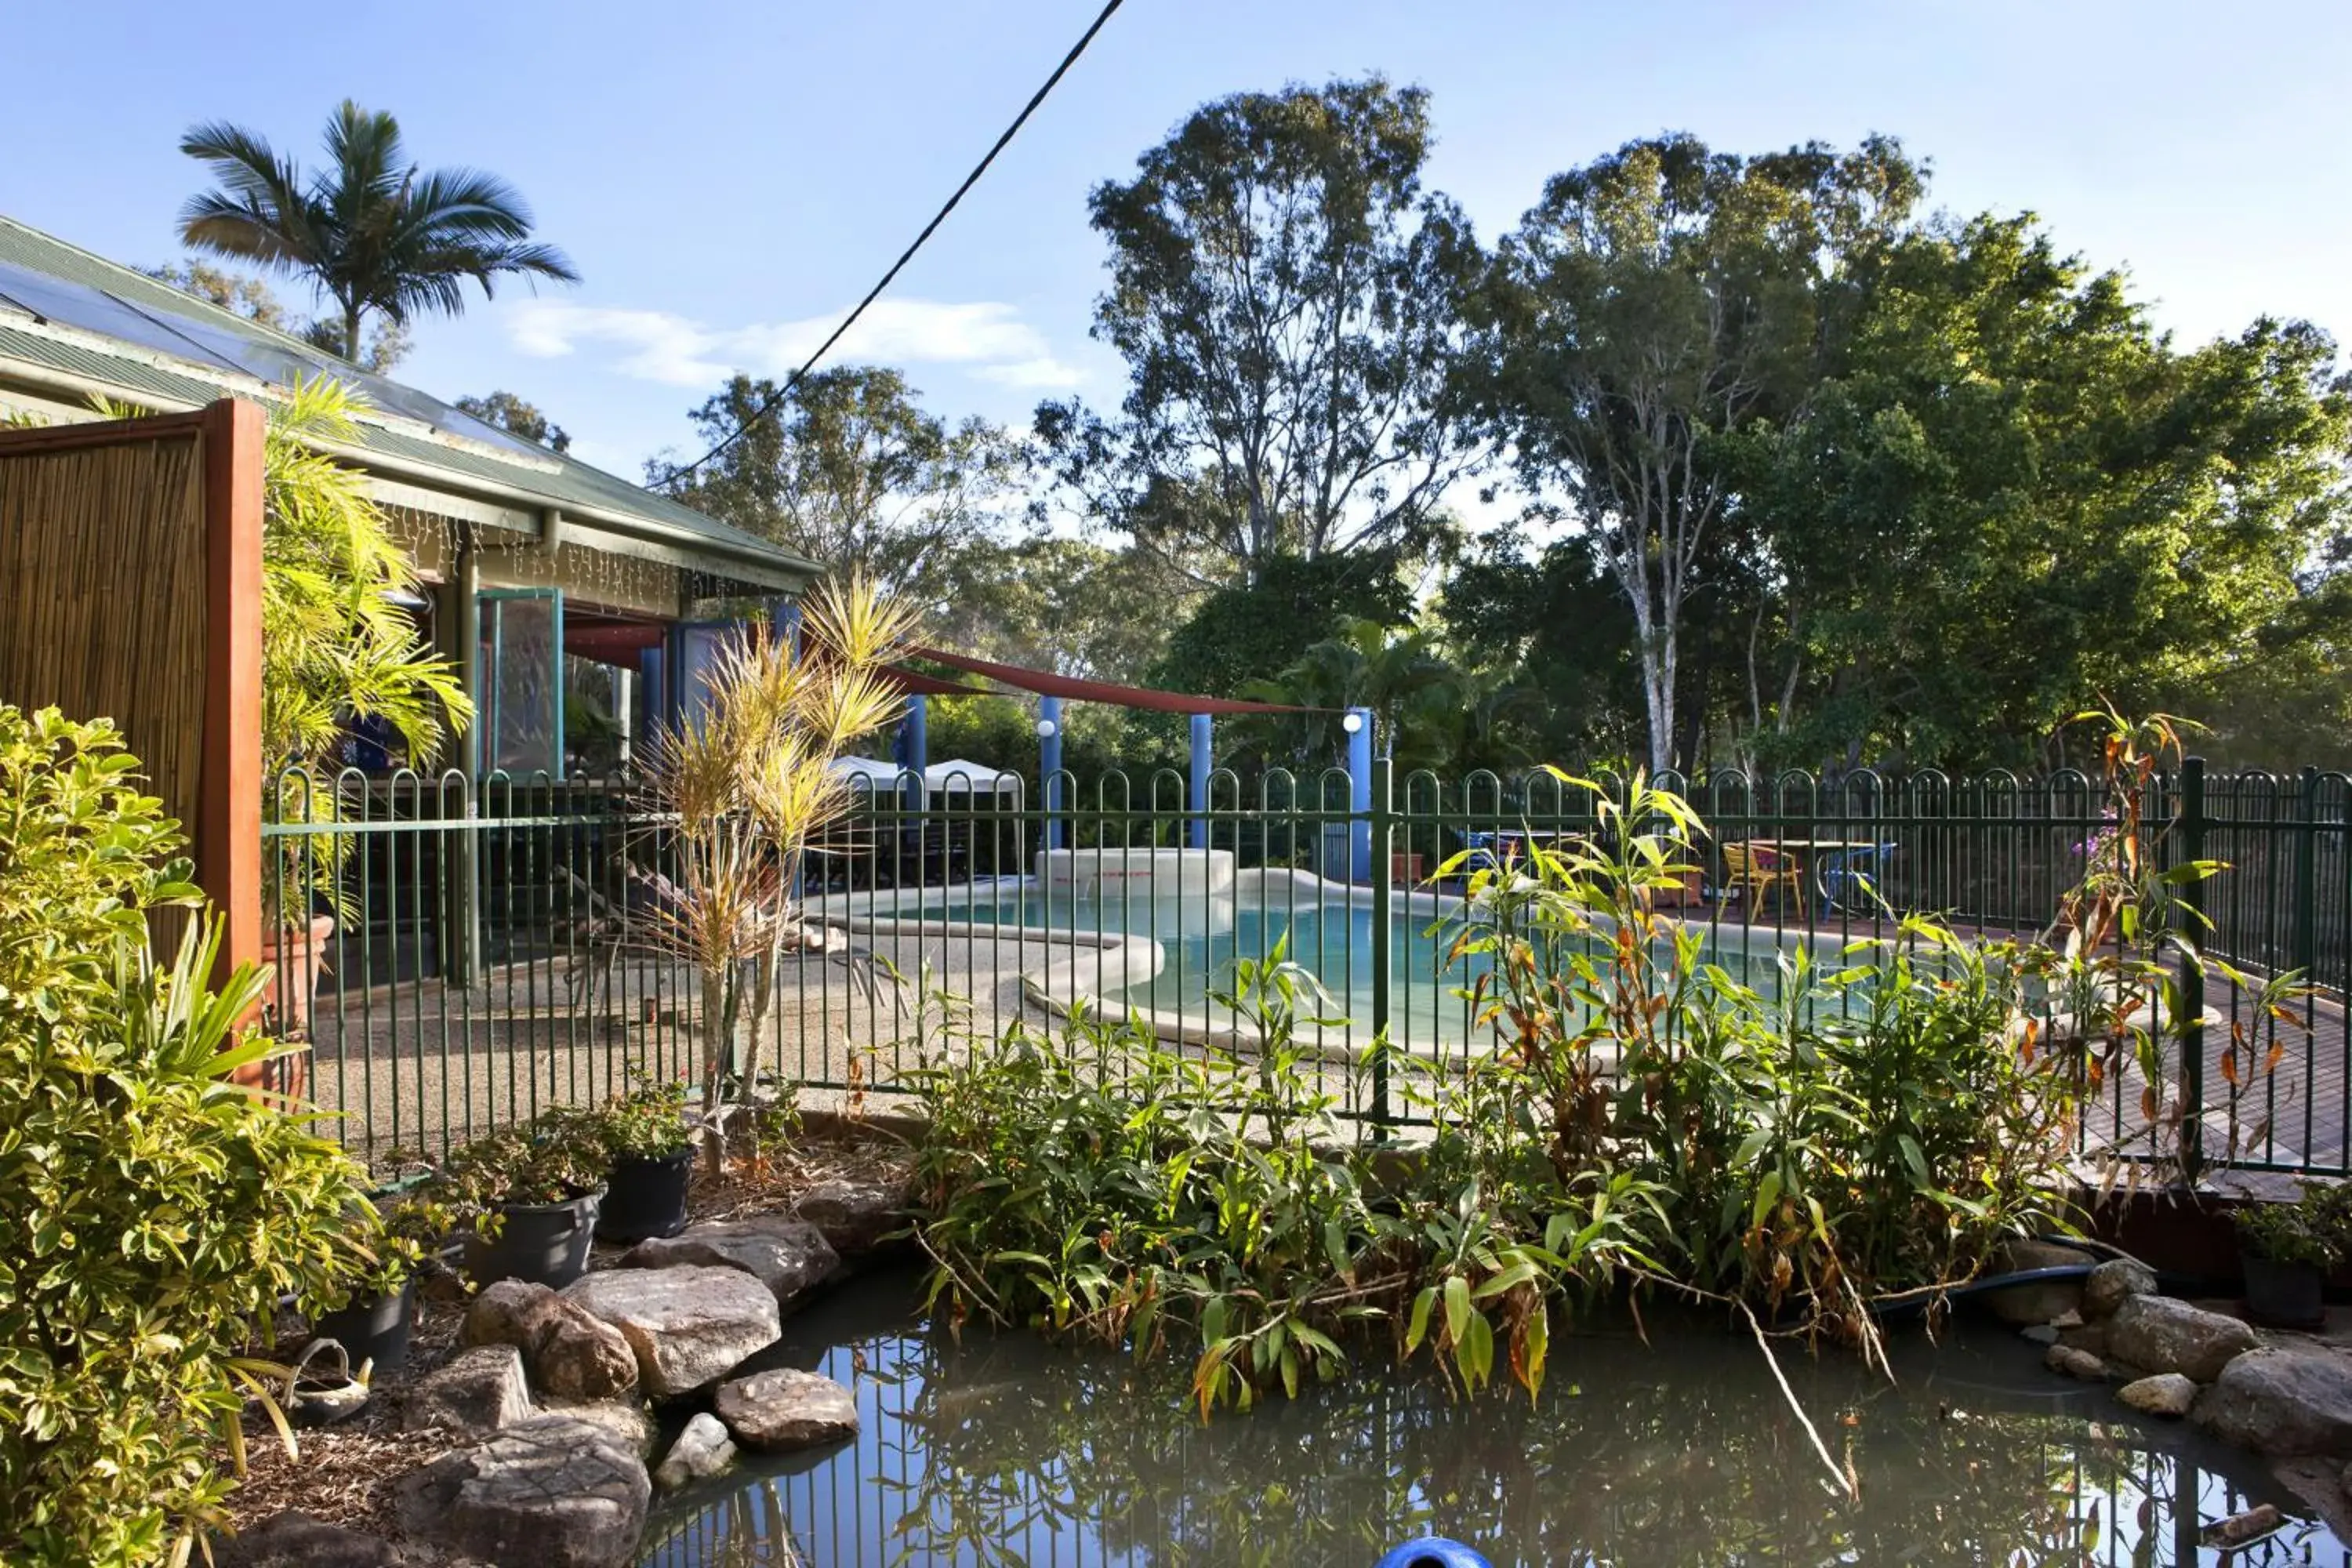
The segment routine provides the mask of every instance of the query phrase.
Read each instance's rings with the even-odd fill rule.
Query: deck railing
[[[1328,1048],[1343,1113],[1369,1129],[1409,1129],[1416,1113],[1406,1083],[1338,1064],[1384,1031],[1412,1071],[1442,1073],[1477,1046],[1460,968],[1432,932],[1460,879],[1433,880],[1457,856],[1507,858],[1530,842],[1594,830],[1588,795],[1553,776],[1393,774],[1382,765],[1371,776],[1213,773],[1201,801],[1176,773],[1057,780],[1052,793],[859,785],[851,815],[790,872],[830,944],[778,963],[755,1068],[821,1102],[897,1095],[908,1068],[958,1028],[992,1029],[1048,1004],[1148,1008],[1165,1036],[1197,1039],[1234,1022],[1213,998],[1238,958],[1265,956],[1278,938],[1328,989],[1328,1022],[1307,1032]],[[698,990],[690,967],[665,942],[671,827],[619,784],[346,774],[288,778],[266,839],[283,928],[305,910],[334,916],[313,989],[299,946],[280,950],[278,1020],[309,1037],[307,1089],[354,1148],[442,1147],[561,1102],[602,1097],[638,1073],[677,1075],[693,1065]],[[1672,779],[1709,825],[1689,886],[1665,900],[1706,932],[1715,960],[1745,984],[1773,985],[1786,953],[1895,934],[1903,911],[1928,912],[1990,936],[2032,935],[2049,928],[2105,821],[2102,789],[2082,774],[1897,777],[1861,773]],[[2352,1174],[2352,1054],[2343,1019],[2352,979],[2352,786],[2342,773],[2214,774],[2194,763],[2150,792],[2168,858],[2221,859],[2231,868],[2200,887],[2209,955],[2258,974],[2299,971],[2314,987],[2280,1019],[2214,969],[2196,976],[2206,1007],[2179,1045],[2178,1081],[2210,1156],[2252,1168]],[[2084,1130],[2086,1145],[2122,1136],[2137,1112],[2118,1079]],[[2234,1030],[2275,1070],[2225,1084],[2219,1060]],[[1175,851],[1195,847],[1230,856],[1231,888]],[[1768,886],[1739,868],[1759,852],[1789,876]]]

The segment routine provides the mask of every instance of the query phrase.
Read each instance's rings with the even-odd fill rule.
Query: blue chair
[[[1492,1568],[1488,1560],[1469,1547],[1445,1538],[1425,1537],[1399,1545],[1381,1560],[1376,1568]]]
[[[1820,900],[1820,917],[1826,921],[1838,909],[1856,907],[1866,889],[1874,892],[1881,888],[1887,864],[1901,848],[1891,841],[1824,855],[1816,862],[1815,874]]]

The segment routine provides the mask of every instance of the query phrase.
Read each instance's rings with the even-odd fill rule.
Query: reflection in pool
[[[1177,1370],[1045,1345],[1029,1336],[968,1337],[961,1349],[908,1317],[912,1281],[901,1275],[864,1279],[797,1320],[762,1363],[817,1368],[856,1388],[863,1427],[854,1443],[735,1472],[669,1503],[648,1531],[647,1568],[1017,1563],[1064,1567],[1252,1564],[1369,1568],[1388,1543],[1432,1528],[1473,1542],[1499,1565],[1874,1564],[2349,1564],[2352,1555],[2242,1455],[2205,1444],[2188,1429],[2140,1425],[2102,1391],[2061,1384],[2039,1364],[2039,1349],[1991,1326],[1960,1325],[1937,1351],[1914,1331],[1896,1344],[1894,1386],[1838,1355],[1783,1349],[1783,1367],[1833,1452],[1860,1478],[1858,1504],[1833,1491],[1750,1342],[1703,1327],[1654,1328],[1651,1345],[1616,1331],[1554,1340],[1552,1380],[1539,1403],[1499,1393],[1459,1401],[1431,1376],[1360,1378],[1202,1424]],[[2196,1545],[2198,1529],[2262,1500],[2291,1514],[2281,1534],[2230,1559]]]

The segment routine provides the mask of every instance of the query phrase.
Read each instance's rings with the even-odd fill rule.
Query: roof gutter
[[[822,574],[821,566],[780,550],[752,548],[710,538],[660,521],[567,501],[561,506],[562,520],[724,563],[728,573],[764,585],[795,589],[804,586]],[[317,442],[316,447],[364,471],[420,483],[445,493],[508,504],[545,520],[554,503],[551,498],[516,486],[332,442]],[[142,405],[176,401],[65,372],[17,363],[11,365],[9,378],[43,389],[85,396],[137,397]],[[177,404],[189,412],[201,405]]]

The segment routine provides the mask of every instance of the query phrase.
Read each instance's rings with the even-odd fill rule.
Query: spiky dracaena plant
[[[706,678],[709,700],[698,715],[663,732],[653,748],[647,787],[655,807],[673,821],[678,887],[661,917],[666,938],[701,973],[701,1115],[707,1159],[714,1169],[721,1156],[729,1079],[747,1097],[751,1084],[747,1047],[756,1040],[777,984],[778,960],[786,949],[816,945],[795,896],[798,868],[812,837],[848,810],[848,793],[830,767],[848,744],[889,721],[900,700],[881,669],[903,647],[912,627],[912,614],[861,578],[822,587],[804,608],[799,648],[764,625],[741,629],[723,642]]]

